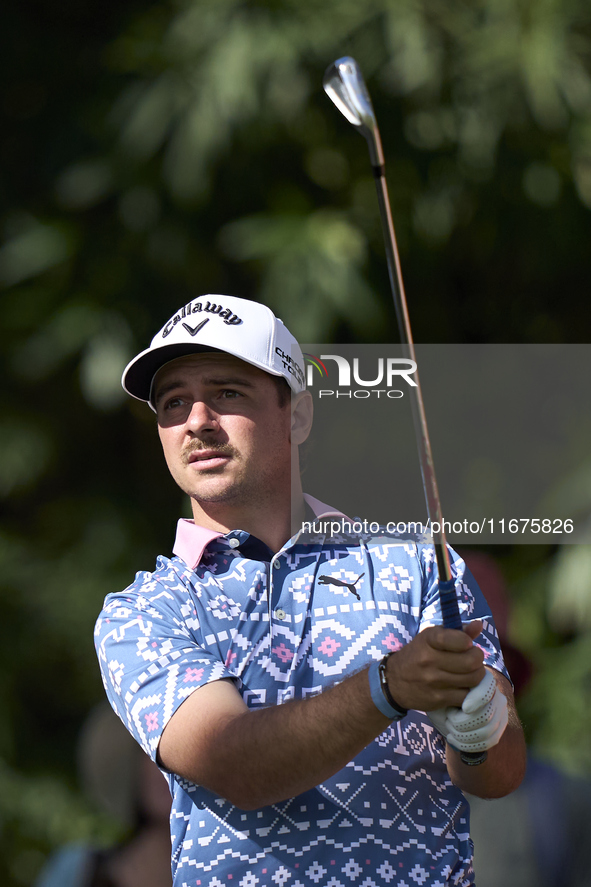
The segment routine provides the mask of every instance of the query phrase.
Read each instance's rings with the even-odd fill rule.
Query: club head
[[[366,85],[357,62],[351,57],[342,57],[334,62],[326,71],[323,80],[323,85],[326,93],[346,119],[360,131],[368,141],[372,165],[377,166],[383,165],[383,157],[380,137],[375,114]]]

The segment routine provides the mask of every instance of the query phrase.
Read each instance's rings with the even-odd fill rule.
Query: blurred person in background
[[[170,868],[171,848],[169,822],[171,799],[167,783],[156,766],[131,737],[106,702],[101,703],[91,712],[83,726],[78,745],[78,766],[82,787],[99,808],[126,826],[129,830],[125,839],[117,845],[105,848],[83,843],[70,844],[58,849],[51,857],[33,887],[169,887],[172,883]]]
[[[539,760],[529,750],[526,775],[519,788],[509,796],[489,801],[468,795],[471,812],[471,835],[475,845],[474,867],[477,887],[591,887],[591,869],[588,858],[588,848],[591,837],[591,781],[564,773],[552,764]],[[503,656],[514,685],[517,705],[533,674],[533,667],[528,658],[508,640],[511,603],[504,577],[495,559],[484,552],[462,551],[461,555],[489,603],[499,635]]]

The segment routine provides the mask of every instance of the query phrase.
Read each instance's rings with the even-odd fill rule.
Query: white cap
[[[172,316],[153,339],[149,347],[134,358],[125,368],[122,378],[123,388],[135,398],[150,403],[152,382],[159,369],[169,362],[187,354],[216,350],[230,354],[273,375],[284,377],[294,392],[298,393],[305,388],[304,360],[299,345],[280,319],[267,307],[259,303],[231,296],[208,294],[188,302]]]

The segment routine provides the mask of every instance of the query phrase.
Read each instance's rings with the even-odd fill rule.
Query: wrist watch
[[[391,720],[399,720],[406,716],[408,711],[395,701],[390,692],[388,685],[386,672],[387,662],[393,651],[384,656],[380,661],[372,662],[369,669],[369,680],[372,699],[377,708],[387,717]]]

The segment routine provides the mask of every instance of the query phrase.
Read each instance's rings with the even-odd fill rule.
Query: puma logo
[[[339,579],[326,576],[320,576],[318,580],[318,584],[329,585],[333,585],[348,588],[351,593],[360,601],[360,597],[358,593],[355,589],[355,587],[359,581],[365,574],[361,573],[353,583],[348,583]]]
[[[191,336],[195,336],[209,320],[209,318],[206,318],[194,328],[185,322],[183,322],[183,326]]]

